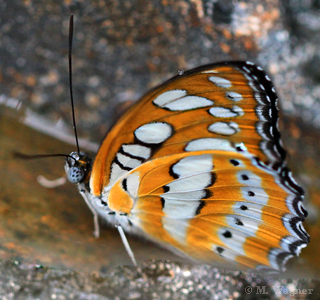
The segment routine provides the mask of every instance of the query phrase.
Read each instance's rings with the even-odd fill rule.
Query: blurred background
[[[262,66],[272,78],[280,99],[283,142],[289,154],[289,165],[296,179],[306,190],[306,205],[310,215],[304,224],[311,237],[311,243],[294,263],[299,271],[297,275],[315,277],[320,274],[319,244],[320,170],[319,130],[320,124],[320,0],[261,0],[257,1],[183,0],[149,1],[145,0],[115,1],[30,0],[18,1],[0,0],[0,247],[0,257],[5,260],[16,260],[61,268],[105,272],[112,267],[130,262],[116,230],[104,228],[98,241],[93,236],[92,215],[75,187],[69,183],[52,189],[39,184],[37,178],[40,174],[52,181],[64,175],[64,159],[54,158],[30,161],[17,160],[11,156],[14,151],[32,154],[68,153],[75,151],[68,83],[68,26],[70,13],[74,13],[75,25],[73,49],[73,84],[77,125],[81,148],[94,154],[107,131],[125,109],[151,88],[177,74],[179,69],[185,70],[209,63],[227,60],[250,60]],[[175,260],[175,256],[143,240],[128,238],[139,262],[151,258],[169,258]]]

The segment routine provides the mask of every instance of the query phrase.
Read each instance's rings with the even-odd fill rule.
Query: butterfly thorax
[[[93,162],[85,152],[72,152],[67,158],[65,164],[65,171],[70,182],[77,184],[80,193],[93,213],[99,215],[112,224],[121,224],[124,222],[126,226],[128,221],[123,219],[129,215],[133,205],[133,199],[119,188],[114,188],[112,193],[115,198],[122,201],[112,201],[110,204],[108,200],[111,187],[107,188],[99,195],[94,195],[90,189],[90,178],[92,171]]]

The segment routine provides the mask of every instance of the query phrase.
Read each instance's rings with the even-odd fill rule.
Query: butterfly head
[[[88,176],[91,170],[92,160],[88,157],[86,153],[82,152],[78,153],[79,152],[73,152],[66,158],[65,167],[65,171],[67,175],[68,180],[73,183],[82,183]]]

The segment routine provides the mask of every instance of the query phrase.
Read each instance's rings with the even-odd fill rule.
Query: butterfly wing
[[[277,98],[273,85],[262,69],[248,62],[228,62],[202,67],[185,73],[172,79],[148,93],[123,116],[111,130],[103,142],[94,163],[90,180],[90,193],[103,199],[113,211],[127,215],[132,224],[140,228],[152,239],[175,248],[197,260],[212,261],[222,256],[249,267],[265,266],[280,269],[289,256],[297,253],[308,241],[308,236],[303,229],[302,222],[306,214],[302,204],[302,190],[293,180],[285,164],[285,152],[282,148],[278,129]]]
[[[267,266],[281,271],[285,261],[300,251],[308,241],[308,237],[301,224],[304,217],[301,211],[295,209],[292,205],[292,199],[301,199],[299,193],[292,188],[288,174],[283,176],[246,151],[237,152],[235,148],[231,150],[208,150],[176,154],[151,160],[129,172],[112,187],[108,196],[110,209],[127,214],[132,224],[141,229],[153,240],[168,247],[173,247],[197,261],[208,262],[218,261],[222,258],[237,262],[243,267],[256,268]]]
[[[196,147],[198,139],[202,138],[201,143],[217,143],[216,138],[236,144],[244,143],[248,150],[265,162],[270,162],[276,166],[281,165],[285,157],[285,153],[280,144],[277,122],[278,118],[276,104],[277,100],[273,85],[263,71],[250,63],[234,62],[232,63],[214,64],[189,71],[172,79],[148,93],[121,118],[106,136],[96,157],[90,182],[90,187],[93,194],[100,195],[106,186],[110,186],[120,177],[128,171],[147,160],[185,151],[187,143],[191,147]]]

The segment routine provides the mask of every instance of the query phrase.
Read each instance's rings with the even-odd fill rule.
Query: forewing
[[[280,144],[277,122],[278,118],[276,105],[277,99],[273,86],[266,74],[258,67],[251,63],[237,62],[226,62],[228,63],[210,65],[189,71],[172,79],[148,93],[123,116],[110,131],[103,142],[95,160],[90,181],[91,192],[95,195],[101,195],[104,189],[113,185],[121,176],[145,162],[152,159],[189,151],[214,149],[219,146],[223,149],[234,145],[245,146],[249,152],[256,156],[262,161],[271,164],[275,169],[283,164],[285,153]]]

